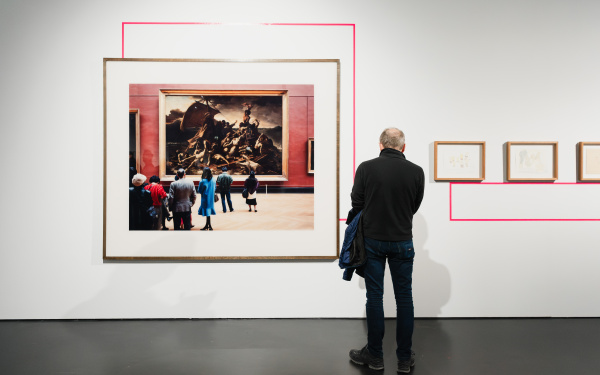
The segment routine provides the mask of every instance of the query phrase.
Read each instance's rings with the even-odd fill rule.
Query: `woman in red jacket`
[[[162,230],[169,230],[165,225],[165,219],[168,219],[164,216],[163,209],[163,200],[167,197],[167,193],[165,192],[163,187],[159,184],[160,180],[159,176],[153,175],[150,179],[150,184],[145,187],[146,190],[150,191],[153,203],[155,210],[158,214],[158,217],[154,221],[152,226],[152,230],[161,230],[160,225],[162,222]]]

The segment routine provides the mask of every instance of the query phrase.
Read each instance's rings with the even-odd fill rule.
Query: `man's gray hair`
[[[380,137],[380,142],[384,148],[390,148],[395,149],[401,151],[404,146],[405,142],[405,137],[404,133],[400,130],[396,128],[386,128],[382,133]]]

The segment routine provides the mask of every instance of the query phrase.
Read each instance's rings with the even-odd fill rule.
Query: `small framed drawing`
[[[434,144],[434,180],[439,181],[483,181],[485,178],[485,142],[481,141],[436,141]]]
[[[307,162],[308,168],[308,173],[310,174],[314,174],[314,138],[309,138],[308,141],[308,164]]]
[[[579,181],[589,181],[600,182],[600,142],[579,142]]]
[[[507,181],[532,181],[536,182],[553,181],[557,180],[558,176],[558,142],[507,142],[507,149],[506,154],[507,160]]]

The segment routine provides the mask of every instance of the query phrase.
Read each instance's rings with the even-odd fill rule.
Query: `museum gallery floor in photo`
[[[244,198],[238,193],[231,196],[234,212],[223,213],[221,201],[215,203],[216,215],[211,218],[211,222],[215,231],[224,230],[314,230],[314,194],[257,194],[257,213],[252,206],[252,212],[249,212]],[[198,215],[198,208],[200,204],[200,197],[198,194],[196,202],[192,210],[192,230],[198,230],[204,226],[206,218]],[[173,231],[173,221],[167,221],[167,227]]]
[[[386,320],[384,371],[376,371],[352,364],[348,359],[349,349],[363,347],[366,339],[366,321],[362,319],[252,319],[234,320],[219,319],[215,320],[59,321],[0,321],[0,373],[10,375],[69,374],[100,375],[222,375],[324,375],[397,374],[394,350],[394,320]],[[416,353],[416,364],[411,373],[417,375],[539,375],[544,374],[597,375],[600,368],[600,318],[586,319],[416,319],[413,347]]]

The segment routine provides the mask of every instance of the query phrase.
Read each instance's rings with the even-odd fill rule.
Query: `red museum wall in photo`
[[[236,90],[288,90],[289,108],[289,142],[288,181],[271,181],[263,183],[270,186],[293,187],[314,187],[314,176],[307,173],[308,153],[308,137],[314,137],[314,87],[310,85],[201,85],[179,84],[130,84],[129,108],[139,110],[140,126],[140,172],[146,176],[159,175],[159,89]],[[240,181],[233,185],[242,185]]]

